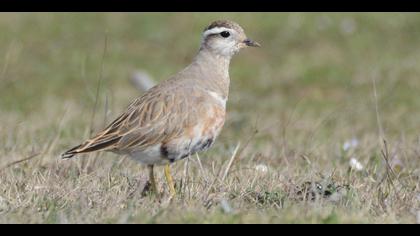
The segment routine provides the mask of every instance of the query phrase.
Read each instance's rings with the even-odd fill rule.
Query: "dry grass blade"
[[[92,135],[94,130],[94,125],[93,125],[95,118],[97,108],[98,104],[100,90],[103,78],[104,63],[108,45],[108,34],[106,34],[105,37],[105,39],[103,51],[100,70],[98,82],[96,90],[95,102],[94,105],[91,118],[90,131],[90,135]]]
[[[377,123],[379,135],[380,139],[384,140],[385,139],[384,137],[385,133],[384,133],[379,110],[378,97],[376,82],[376,79],[372,77],[373,91],[375,106],[375,111]]]
[[[258,132],[258,130],[259,129],[255,128],[253,133],[252,134],[246,142],[244,146],[239,150],[240,145],[240,141],[237,145],[232,155],[226,168],[223,176],[221,180],[223,183],[229,173],[230,170],[235,162],[236,161],[237,161],[246,148],[247,148],[251,141],[255,136]]]
[[[37,153],[33,154],[23,159],[12,162],[8,164],[1,168],[0,167],[0,172],[1,172],[10,167],[17,164],[28,161],[38,156],[41,153]]]
[[[208,179],[205,174],[206,173],[204,169],[200,158],[198,153],[196,153],[196,158],[198,163],[199,169],[203,178],[204,178],[207,184],[208,180]]]
[[[238,152],[238,151],[240,147],[240,141],[235,148],[235,149],[232,155],[226,168],[223,176],[221,180],[223,183],[229,173],[230,170],[234,162],[238,155],[237,156]]]
[[[393,179],[398,180],[397,176],[393,170],[390,164],[390,160],[389,155],[390,157],[388,145],[386,140],[383,140],[384,145],[384,149],[382,150],[381,151],[382,156],[385,161],[385,166],[386,164],[385,170],[385,174],[381,181],[379,183],[378,187],[384,183],[386,179],[386,182],[394,191],[398,200],[401,201],[401,198],[399,192],[396,187]]]
[[[12,46],[10,46],[8,51],[6,52],[5,61],[2,68],[0,75],[0,79],[6,78],[5,77],[6,73],[10,63],[11,52],[10,52],[12,48],[13,44],[13,41],[11,45]]]

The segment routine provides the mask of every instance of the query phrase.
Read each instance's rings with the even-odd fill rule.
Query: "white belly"
[[[162,165],[170,162],[168,160],[161,155],[161,145],[159,144],[154,146],[153,146],[141,151],[134,151],[128,154],[128,156],[134,160],[146,165]]]

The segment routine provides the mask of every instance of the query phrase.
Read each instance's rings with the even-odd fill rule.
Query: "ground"
[[[1,13],[0,18],[0,190],[0,223],[415,223],[420,221],[420,100],[418,96],[420,88],[419,14],[380,13],[324,13],[125,13]],[[101,128],[114,118],[135,98],[141,94],[130,82],[131,75],[138,70],[145,70],[159,82],[187,65],[198,49],[201,31],[214,19],[231,19],[241,24],[249,36],[262,44],[262,48],[245,50],[235,57],[231,64],[231,92],[227,107],[228,115],[224,129],[211,150],[172,165],[179,195],[169,203],[165,194],[160,201],[151,195],[142,196],[141,189],[147,177],[147,169],[128,159],[109,153],[90,154],[64,161],[59,159],[60,154]],[[162,168],[157,168],[161,192],[167,193]]]

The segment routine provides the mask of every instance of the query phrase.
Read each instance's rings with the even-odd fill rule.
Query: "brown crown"
[[[243,31],[241,27],[236,23],[232,21],[226,20],[219,20],[212,22],[209,26],[204,29],[204,31],[205,31],[218,27],[223,27],[236,30],[239,31]]]

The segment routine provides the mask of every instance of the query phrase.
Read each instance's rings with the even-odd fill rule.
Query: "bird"
[[[68,159],[80,154],[101,151],[105,151],[127,156],[136,161],[148,167],[149,181],[154,192],[158,193],[154,172],[154,166],[163,166],[168,189],[171,197],[176,195],[175,185],[170,170],[170,165],[191,155],[209,149],[214,143],[224,126],[226,114],[226,104],[228,99],[230,82],[229,69],[231,58],[244,48],[253,47],[261,47],[259,43],[247,37],[242,27],[236,22],[229,20],[217,20],[210,23],[203,31],[201,37],[201,44],[191,63],[182,70],[160,83],[152,87],[130,104],[125,111],[105,128],[87,140],[63,153],[60,158]]]

